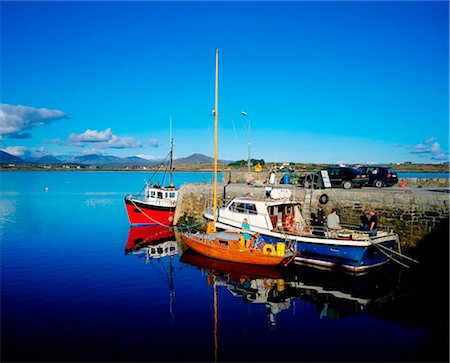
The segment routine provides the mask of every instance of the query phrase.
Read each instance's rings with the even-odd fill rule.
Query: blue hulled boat
[[[370,237],[368,233],[359,230],[359,226],[346,225],[342,224],[340,230],[331,230],[324,226],[312,226],[304,220],[299,202],[292,200],[290,190],[272,190],[271,197],[263,198],[235,198],[224,207],[219,208],[216,224],[218,228],[242,231],[241,227],[244,217],[248,220],[251,232],[264,236],[264,243],[268,242],[274,244],[283,240],[289,244],[288,248],[295,249],[299,252],[294,261],[300,264],[311,264],[327,268],[338,266],[354,272],[364,272],[384,264],[389,261],[391,254],[396,253],[399,248],[399,236],[389,227],[378,228],[376,236]],[[207,211],[204,215],[209,221],[213,219],[213,211]],[[256,234],[254,243],[258,244],[258,239]],[[271,249],[266,249],[270,253]]]

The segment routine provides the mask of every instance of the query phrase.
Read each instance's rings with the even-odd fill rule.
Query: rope
[[[148,183],[150,183],[155,176],[159,171],[162,165],[164,165],[167,159],[171,153],[169,151],[169,153],[161,163],[156,170],[151,176]],[[140,196],[144,189],[145,189],[146,185],[144,185],[144,186],[139,192],[137,195]],[[167,167],[169,166],[166,166],[166,169],[164,173],[163,179],[163,183],[164,183],[165,177],[166,172],[167,174]]]
[[[401,257],[409,260],[418,264],[420,264],[420,262],[410,257],[400,253],[385,246],[381,245],[378,246],[384,249],[388,250],[393,253]]]
[[[154,222],[154,223],[164,227],[170,227],[170,223],[169,225],[163,224],[155,220],[146,214],[140,207],[136,205],[132,199],[129,199],[132,204],[145,216],[150,220]]]
[[[378,244],[373,243],[369,238],[370,243],[374,246],[382,253],[390,259],[406,268],[410,268],[410,266],[403,263],[393,257],[382,250]],[[394,251],[389,249],[387,249],[392,252]]]

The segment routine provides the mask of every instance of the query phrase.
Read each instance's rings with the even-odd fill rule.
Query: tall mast
[[[172,125],[172,114],[170,117],[170,164],[169,169],[170,167],[169,174],[169,186],[173,185],[172,184],[173,163],[173,144]]]
[[[217,213],[217,155],[218,133],[218,79],[219,51],[220,50],[216,49],[216,61],[215,84],[215,98],[214,121],[214,173],[213,196],[213,222],[212,231],[215,232],[216,228],[215,224]]]

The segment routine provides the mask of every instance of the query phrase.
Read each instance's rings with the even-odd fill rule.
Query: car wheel
[[[352,186],[352,182],[348,180],[346,181],[344,181],[342,185],[344,189],[350,189]]]
[[[374,184],[377,188],[382,188],[384,185],[382,181],[380,180],[376,180]]]

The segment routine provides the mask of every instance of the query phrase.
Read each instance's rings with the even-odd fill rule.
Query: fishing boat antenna
[[[173,149],[174,145],[173,141],[172,124],[172,114],[170,117],[170,164],[169,169],[170,167],[169,174],[169,186],[173,186],[172,179],[173,168],[174,164],[173,157]]]
[[[216,48],[216,57],[215,80],[215,97],[214,120],[214,172],[213,195],[213,215],[212,232],[216,232],[216,228],[215,224],[217,215],[217,155],[218,133],[218,77],[219,53],[219,49]]]

